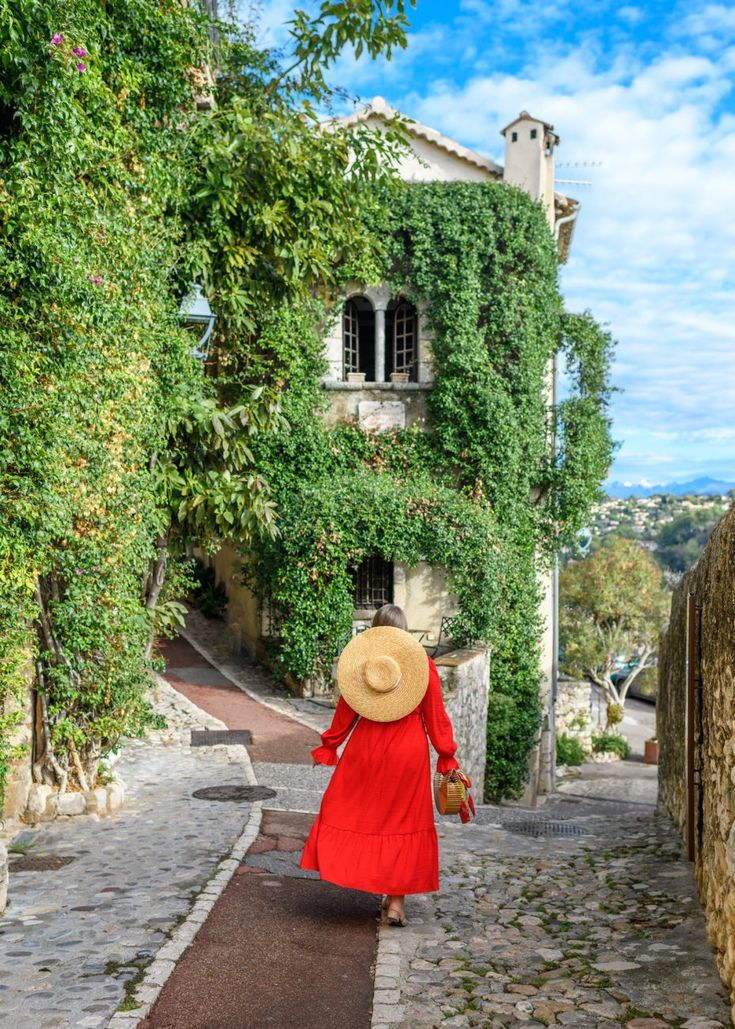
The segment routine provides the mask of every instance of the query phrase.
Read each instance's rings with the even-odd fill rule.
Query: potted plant
[[[657,737],[655,736],[646,740],[644,744],[644,762],[650,764],[658,764],[658,759],[659,747]]]

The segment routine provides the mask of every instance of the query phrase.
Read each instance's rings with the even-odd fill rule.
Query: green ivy
[[[385,194],[378,189],[365,221],[385,251],[382,277],[424,310],[433,330],[434,387],[429,396],[429,432],[415,428],[369,435],[350,423],[328,428],[323,417],[328,398],[318,379],[325,372],[322,335],[330,313],[318,308],[284,306],[271,313],[249,358],[248,374],[280,386],[289,429],[262,439],[255,452],[280,513],[282,534],[251,553],[243,547],[244,577],[273,616],[271,647],[275,666],[297,678],[327,677],[339,642],[350,630],[353,606],[350,570],[371,553],[412,566],[422,559],[445,569],[459,604],[450,632],[457,643],[486,642],[492,650],[488,729],[487,792],[489,797],[518,796],[527,774],[527,755],[539,727],[540,575],[559,546],[581,524],[604,476],[612,450],[607,413],[610,339],[589,317],[565,315],[558,288],[556,248],[541,208],[520,191],[497,184],[426,183]],[[552,410],[546,389],[549,361],[566,356],[572,386],[568,399]],[[555,453],[550,444],[554,429],[561,443]]]
[[[147,655],[155,614],[141,603],[142,588],[166,514],[151,467],[168,442],[167,406],[170,395],[201,395],[203,374],[189,355],[191,341],[176,322],[178,284],[174,275],[182,227],[173,215],[185,184],[187,125],[195,115],[190,69],[205,57],[207,25],[194,7],[129,0],[111,5],[28,0],[0,1],[0,323],[4,327],[0,381],[0,797],[8,768],[13,710],[33,669],[44,708],[44,747],[36,756],[55,782],[94,785],[99,757],[123,736],[141,733],[154,719],[148,700],[150,680]]]
[[[101,4],[91,0],[0,0],[0,321],[3,333],[0,412],[0,801],[10,761],[17,755],[11,741],[31,666],[43,707],[43,744],[33,771],[60,785],[93,786],[101,756],[124,736],[143,732],[154,719],[147,697],[154,635],[170,632],[181,620],[180,596],[192,583],[188,547],[217,548],[230,533],[241,540],[277,532],[269,485],[253,466],[252,441],[270,430],[283,437],[278,385],[244,379],[251,333],[260,329],[261,314],[280,302],[324,292],[349,253],[365,253],[358,266],[366,275],[382,249],[353,215],[368,183],[390,181],[389,160],[400,135],[317,131],[312,101],[329,101],[324,74],[346,44],[363,48],[372,56],[406,44],[405,0],[351,4],[325,0],[311,18],[299,13],[292,24],[294,65],[284,73],[279,57],[255,46],[254,29],[212,24],[205,3],[139,0]],[[190,354],[192,340],[177,323],[180,298],[195,276],[206,286],[219,316],[206,376]]]

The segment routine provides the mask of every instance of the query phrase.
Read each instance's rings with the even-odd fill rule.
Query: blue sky
[[[614,435],[621,443],[610,477],[628,482],[671,482],[706,474],[735,481],[735,170],[735,5],[660,2],[619,6],[606,0],[532,2],[525,0],[420,0],[412,13],[409,46],[389,63],[342,57],[331,80],[364,101],[379,93],[404,113],[503,163],[501,129],[523,109],[553,123],[562,140],[557,153],[557,187],[583,202],[571,255],[560,276],[568,308],[591,310],[618,339],[615,364]],[[295,6],[288,0],[272,0],[261,7],[261,39],[277,46],[288,42],[284,24]],[[590,185],[572,185],[558,180],[582,180]]]

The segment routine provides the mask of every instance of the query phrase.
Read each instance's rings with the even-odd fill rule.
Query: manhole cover
[[[74,856],[64,856],[52,854],[30,854],[14,855],[10,854],[10,869],[15,873],[22,871],[30,872],[56,870],[74,861]]]
[[[268,799],[276,796],[276,791],[266,787],[259,786],[224,785],[199,789],[193,792],[192,796],[198,799],[218,801],[250,802]]]
[[[525,820],[527,821],[501,822],[502,828],[507,831],[535,837],[554,835],[584,835],[589,833],[587,829],[568,821],[557,821]]]
[[[244,745],[252,743],[252,734],[247,730],[191,730],[191,738],[190,745],[193,747],[223,745]]]

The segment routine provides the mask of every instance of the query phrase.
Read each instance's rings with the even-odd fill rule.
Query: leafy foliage
[[[570,674],[584,676],[604,690],[608,705],[608,727],[620,719],[628,690],[639,673],[651,665],[668,612],[669,596],[662,583],[661,572],[650,553],[631,541],[613,537],[590,557],[569,563],[560,576],[560,641],[564,657],[563,666]],[[627,674],[622,681],[614,678],[618,659],[622,653],[629,661]]]
[[[582,743],[579,738],[563,733],[557,736],[556,743],[556,763],[560,765],[573,766],[578,766],[585,762],[587,758],[587,754]]]
[[[4,547],[2,648],[17,669],[16,653],[35,651],[46,719],[44,764],[49,775],[64,787],[71,776],[82,785],[93,783],[100,754],[125,734],[140,733],[153,718],[145,697],[149,683],[145,653],[152,625],[141,602],[141,584],[161,514],[149,465],[151,454],[166,447],[166,396],[178,392],[189,395],[200,389],[201,374],[188,355],[189,341],[178,327],[171,284],[161,272],[175,263],[177,227],[163,221],[168,208],[178,201],[187,123],[193,114],[190,68],[203,54],[206,33],[195,10],[128,0],[105,9],[95,4],[30,3],[0,4],[0,316],[5,332],[0,409],[3,443],[0,461],[0,534]],[[4,678],[0,700],[4,707],[11,685]]]
[[[621,735],[615,732],[606,732],[593,735],[592,740],[592,750],[596,753],[615,753],[622,759],[627,759],[631,752],[631,747],[627,739]]]
[[[123,736],[143,732],[153,717],[147,698],[153,633],[170,631],[182,618],[178,597],[192,585],[187,546],[215,547],[227,533],[243,540],[277,531],[267,483],[253,466],[252,439],[282,425],[277,384],[249,384],[229,362],[224,334],[232,335],[231,353],[245,354],[260,311],[293,296],[306,299],[356,239],[367,239],[351,215],[363,181],[389,178],[375,152],[389,154],[398,137],[358,147],[348,183],[345,136],[316,132],[308,97],[326,98],[323,70],[345,42],[375,51],[405,44],[404,4],[380,4],[365,22],[365,5],[325,3],[318,16],[330,30],[319,43],[308,22],[294,25],[295,70],[283,76],[272,56],[255,48],[251,34],[219,25],[217,101],[209,115],[196,110],[213,56],[210,20],[199,4],[42,0],[0,0],[0,316],[4,330],[0,422],[0,794],[12,756],[11,735],[32,658],[44,707],[45,750],[37,764],[47,781],[93,785],[101,755]],[[219,349],[206,377],[190,355],[192,340],[177,324],[178,300],[199,272],[218,306]]]
[[[413,428],[370,435],[349,424],[327,428],[323,422],[324,396],[317,377],[325,372],[320,334],[325,319],[316,308],[307,316],[286,306],[269,317],[258,345],[247,353],[247,376],[283,384],[283,410],[292,430],[262,437],[255,449],[281,515],[282,536],[256,548],[255,557],[242,548],[246,580],[274,615],[272,647],[279,668],[299,678],[326,675],[352,617],[350,569],[371,554],[411,565],[422,559],[446,569],[460,606],[451,631],[456,642],[485,641],[492,647],[487,779],[490,796],[517,795],[527,770],[526,757],[539,725],[539,553],[548,560],[563,538],[581,524],[612,450],[606,413],[610,340],[587,316],[576,320],[563,315],[556,279],[556,252],[542,210],[519,191],[495,184],[429,183],[374,193],[383,201],[365,209],[364,221],[386,252],[380,277],[426,310],[432,326],[435,384],[430,397],[430,433]],[[577,389],[590,409],[582,421],[571,401],[563,413],[550,411],[544,387],[550,358],[563,346],[573,355]],[[568,425],[563,454],[555,458],[549,447],[554,417]]]
[[[656,535],[657,548],[655,554],[657,561],[668,571],[681,574],[697,561],[705,546],[713,529],[720,517],[720,511],[705,510],[685,512],[660,527]]]

